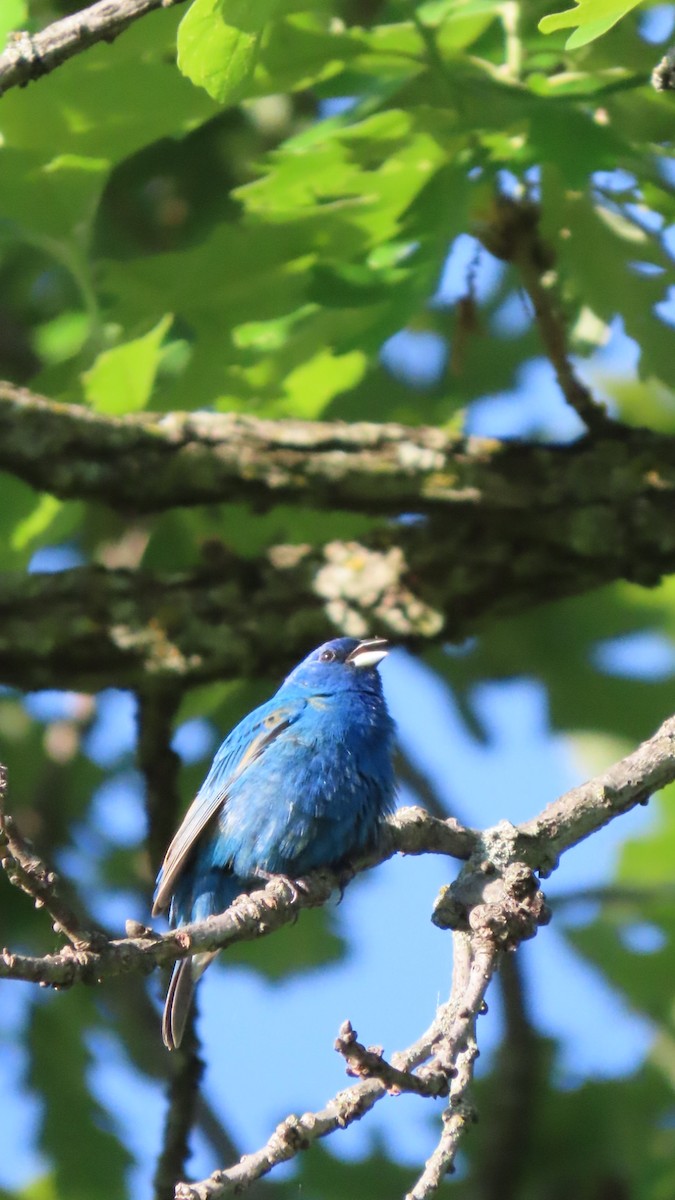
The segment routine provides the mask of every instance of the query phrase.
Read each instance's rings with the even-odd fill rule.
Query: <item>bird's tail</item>
[[[169,1050],[178,1049],[182,1040],[191,1006],[194,990],[197,982],[213,959],[217,956],[217,952],[206,952],[175,962],[165,1001],[162,1024],[162,1035],[164,1043]]]

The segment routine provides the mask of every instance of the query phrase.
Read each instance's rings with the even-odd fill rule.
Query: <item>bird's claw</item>
[[[351,864],[343,864],[338,873],[338,881],[339,897],[337,903],[339,904],[342,902],[347,885],[352,881],[357,872]]]
[[[256,872],[257,877],[267,882],[278,880],[284,883],[290,891],[293,904],[297,902],[301,893],[308,894],[310,890],[310,884],[308,880],[301,878],[297,879],[293,879],[284,874],[260,870]]]

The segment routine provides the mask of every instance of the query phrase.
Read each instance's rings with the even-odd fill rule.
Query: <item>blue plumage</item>
[[[394,725],[385,704],[377,666],[388,651],[383,639],[340,638],[322,645],[295,668],[272,699],[249,714],[223,741],[206,779],[170,845],[158,877],[152,914],[169,909],[170,924],[176,926],[221,912],[240,894],[261,886],[270,873],[296,878],[317,867],[335,866],[374,843],[381,819],[394,809],[392,753]],[[163,1038],[170,1050],[180,1044],[195,982],[215,955],[202,954],[175,964],[164,1011]]]

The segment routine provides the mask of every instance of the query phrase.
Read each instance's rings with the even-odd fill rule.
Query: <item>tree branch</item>
[[[209,1178],[193,1184],[179,1183],[175,1194],[176,1200],[219,1200],[223,1196],[247,1190],[253,1183],[281,1163],[294,1157],[318,1139],[346,1127],[366,1114],[376,1103],[387,1095],[387,1085],[381,1078],[368,1078],[340,1092],[320,1111],[306,1113],[299,1117],[293,1113],[279,1125],[265,1145],[253,1154],[246,1155],[232,1167],[214,1172]],[[429,1028],[406,1050],[396,1052],[392,1057],[392,1069],[407,1075],[418,1065],[428,1059],[445,1030],[453,1030],[457,1045],[461,1044],[471,1018],[467,1010],[457,1011],[457,990],[455,986],[449,1000],[439,1008]]]
[[[577,377],[568,354],[565,324],[555,296],[546,283],[546,276],[554,264],[554,254],[541,237],[539,229],[539,207],[530,202],[501,196],[499,200],[492,225],[484,231],[482,239],[487,248],[499,258],[513,263],[521,278],[524,289],[530,299],[544,350],[554,370],[559,387],[569,406],[575,411],[590,433],[604,437],[623,436],[623,429],[611,421],[604,404],[596,400],[587,386]]]
[[[136,19],[160,7],[169,8],[184,0],[99,0],[94,5],[54,22],[36,35],[20,32],[10,36],[7,46],[0,56],[0,96],[14,86],[23,86],[50,72],[75,55],[101,41],[111,42]]]
[[[450,1080],[450,1102],[441,1139],[408,1200],[423,1200],[434,1193],[454,1160],[461,1136],[473,1117],[468,1095],[476,1053],[474,1026],[487,986],[501,955],[534,935],[550,914],[532,869],[553,871],[559,855],[675,778],[675,715],[636,751],[593,780],[563,795],[533,820],[518,828],[505,821],[481,834],[463,828],[451,818],[443,822],[419,809],[401,809],[385,823],[379,847],[353,864],[355,873],[383,861],[395,853],[442,853],[468,860],[455,883],[441,891],[432,918],[438,926],[454,929],[457,946],[451,1000],[439,1010],[431,1027],[412,1047],[385,1064],[378,1053],[355,1046],[351,1028],[343,1029],[341,1052],[368,1078],[334,1098],[323,1111],[285,1119],[263,1149],[196,1185],[178,1184],[176,1200],[209,1200],[244,1188],[318,1138],[359,1118],[389,1090],[412,1090],[439,1095]],[[239,898],[225,913],[160,936],[141,928],[125,939],[107,940],[95,948],[66,947],[59,953],[40,958],[3,952],[0,958],[0,975],[60,987],[79,981],[92,983],[128,971],[145,972],[191,953],[224,948],[238,941],[259,938],[292,921],[300,908],[323,904],[342,881],[337,873],[326,870],[310,873],[301,891],[282,878],[274,878],[260,891]],[[423,1085],[409,1084],[408,1074],[431,1059],[416,1073]]]
[[[166,1115],[162,1149],[153,1180],[154,1200],[170,1200],[174,1195],[176,1184],[184,1173],[189,1151],[189,1139],[196,1113],[200,1082],[204,1071],[204,1064],[199,1054],[199,1045],[195,1031],[195,1008],[191,1010],[182,1043],[176,1053],[170,1056],[170,1074],[168,1090],[168,1106]]]
[[[5,813],[5,802],[7,776],[5,767],[0,764],[0,862],[10,882],[32,898],[36,908],[44,908],[52,920],[55,932],[64,934],[76,950],[96,949],[106,943],[105,935],[93,927],[87,928],[71,907],[58,894],[59,879],[55,872],[49,869],[26,840],[22,838],[12,818]]]
[[[374,514],[427,513],[427,519],[405,523],[387,520],[360,541],[333,541],[321,546],[274,546],[255,560],[234,554],[228,547],[226,525],[220,555],[189,576],[87,567],[52,575],[0,576],[0,659],[3,681],[24,688],[56,687],[97,690],[102,683],[139,690],[171,680],[180,689],[205,680],[284,670],[311,645],[339,630],[348,634],[389,633],[400,639],[459,638],[478,631],[485,620],[623,578],[649,586],[675,568],[672,497],[675,486],[675,439],[637,430],[561,448],[450,440],[440,431],[387,426],[281,422],[205,413],[111,419],[77,406],[59,405],[6,388],[0,402],[0,465],[29,482],[63,496],[80,495],[142,510],[236,498],[267,508],[282,499],[305,505],[357,507]],[[281,620],[288,631],[282,645],[275,634]]]
[[[6,383],[0,383],[0,467],[61,498],[96,499],[122,511],[138,513],[160,511],[178,506],[247,500],[262,510],[282,501],[320,508],[341,508],[373,513],[472,511],[512,513],[550,510],[592,509],[592,505],[625,503],[675,488],[675,437],[603,422],[604,439],[559,447],[449,435],[437,428],[386,424],[268,420],[232,413],[140,413],[114,419],[78,405],[63,404]]]
[[[397,1095],[406,1092],[428,1097],[435,1097],[447,1095],[449,1090],[449,1073],[443,1070],[438,1070],[421,1075],[399,1069],[383,1057],[383,1048],[374,1046],[366,1047],[357,1040],[357,1033],[347,1019],[340,1028],[334,1047],[344,1058],[348,1075],[359,1078],[375,1078],[381,1081],[390,1095]]]
[[[515,947],[519,934],[513,929],[509,887],[502,890],[503,912],[498,920],[499,902],[491,905],[494,917],[491,928],[484,919],[470,932],[461,931],[454,934],[455,952],[451,998],[439,1008],[431,1026],[410,1048],[393,1056],[391,1064],[384,1062],[378,1053],[357,1044],[349,1022],[341,1028],[337,1048],[361,1075],[366,1071],[369,1077],[334,1097],[322,1111],[290,1116],[278,1126],[266,1145],[230,1168],[214,1172],[209,1178],[195,1184],[178,1184],[175,1200],[218,1200],[225,1195],[243,1192],[258,1178],[309,1147],[312,1142],[359,1119],[389,1092],[414,1091],[424,1095],[442,1094],[450,1086],[451,1103],[444,1117],[444,1131],[438,1146],[408,1200],[421,1200],[433,1194],[452,1165],[462,1134],[474,1118],[467,1096],[478,1051],[475,1039],[475,1020],[484,1007],[484,995],[506,945],[500,929],[509,926]],[[536,890],[528,897],[535,924],[541,911]],[[521,920],[520,936],[531,936],[530,920]],[[481,875],[481,866],[475,863],[464,870]],[[431,1057],[431,1061],[414,1075],[412,1070]],[[469,901],[465,917],[468,925],[473,901]]]
[[[670,717],[650,740],[608,771],[560,797],[532,821],[516,827],[505,821],[479,835],[460,826],[452,817],[442,822],[419,809],[401,809],[385,823],[379,847],[353,864],[356,872],[375,866],[398,852],[406,854],[440,853],[466,860],[477,853],[480,868],[460,877],[453,889],[446,890],[438,900],[433,920],[442,927],[461,929],[469,908],[474,931],[508,946],[534,933],[545,914],[534,907],[531,869],[550,874],[562,853],[616,817],[645,802],[652,793],[675,779],[675,717]],[[102,948],[74,950],[71,946],[43,958],[4,952],[0,958],[0,978],[13,978],[62,987],[81,981],[89,983],[130,971],[148,971],[190,954],[227,947],[235,942],[260,938],[294,920],[300,908],[321,906],[344,881],[339,874],[327,870],[310,873],[302,892],[292,888],[281,878],[271,880],[264,889],[238,899],[225,913],[160,936],[145,931],[132,937],[107,942]],[[523,932],[522,921],[526,918],[530,932]],[[506,912],[507,925],[497,927]],[[504,887],[511,903],[505,904]]]
[[[439,517],[405,524],[390,521],[361,541],[332,541],[322,546],[279,545],[253,559],[235,555],[224,545],[219,559],[191,574],[165,574],[90,566],[55,574],[0,575],[0,671],[4,683],[27,689],[54,687],[96,691],[104,684],[143,691],[164,681],[183,688],[208,680],[279,673],[314,645],[339,631],[356,636],[387,633],[399,640],[458,639],[478,631],[486,620],[622,578],[650,585],[675,567],[672,485],[635,446],[635,460],[626,466],[626,475],[643,480],[627,505],[580,499],[567,508],[545,508],[545,496],[530,495],[528,510],[455,508],[451,520]],[[582,466],[590,475],[608,477],[601,457]],[[281,622],[286,630],[284,640],[276,635]]]
[[[423,1069],[424,1073],[437,1071],[436,1063],[444,1063],[446,1071],[452,1063],[453,1076],[450,1088],[450,1103],[443,1115],[443,1130],[437,1146],[428,1160],[420,1177],[405,1200],[424,1200],[436,1192],[447,1174],[452,1171],[462,1136],[477,1118],[469,1099],[474,1063],[479,1054],[475,1033],[476,1020],[484,1004],[484,997],[498,964],[501,953],[496,943],[473,937],[464,933],[454,933],[453,938],[454,948],[452,1006],[453,1020],[429,1067]]]
[[[161,686],[149,686],[138,694],[138,733],[137,754],[139,766],[145,778],[146,788],[146,808],[148,816],[148,849],[152,866],[159,863],[177,825],[180,803],[179,786],[180,758],[172,748],[173,724],[182,694],[176,687],[172,688],[168,680],[163,680]]]
[[[519,835],[523,839],[519,849],[529,863],[533,864],[528,843],[535,847],[536,869],[547,875],[556,867],[559,856],[619,815],[641,804],[646,804],[651,796],[675,779],[675,717],[669,717],[652,737],[644,742],[632,753],[589,781],[569,791],[546,807],[539,816],[519,827]]]
[[[144,973],[188,955],[262,937],[296,920],[299,910],[324,904],[345,882],[344,872],[325,870],[309,873],[300,891],[281,877],[275,877],[263,888],[240,898],[224,913],[202,922],[195,922],[161,936],[131,921],[128,938],[106,940],[94,949],[65,947],[61,952],[39,957],[12,953],[6,949],[0,955],[0,978],[14,978],[55,987],[67,987],[77,982],[95,984],[106,978],[134,971]],[[467,860],[476,844],[477,835],[451,819],[439,821],[418,808],[400,809],[386,821],[378,847],[353,863],[354,874],[384,862],[398,852],[407,854],[440,853]]]

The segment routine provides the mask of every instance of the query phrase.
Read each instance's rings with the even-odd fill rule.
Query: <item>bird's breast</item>
[[[233,869],[241,876],[266,871],[296,875],[315,867],[333,864],[363,849],[373,840],[380,820],[393,806],[394,783],[391,761],[392,723],[385,710],[378,714],[375,704],[336,704],[333,697],[313,697],[302,714],[236,782],[221,813],[219,841]]]

